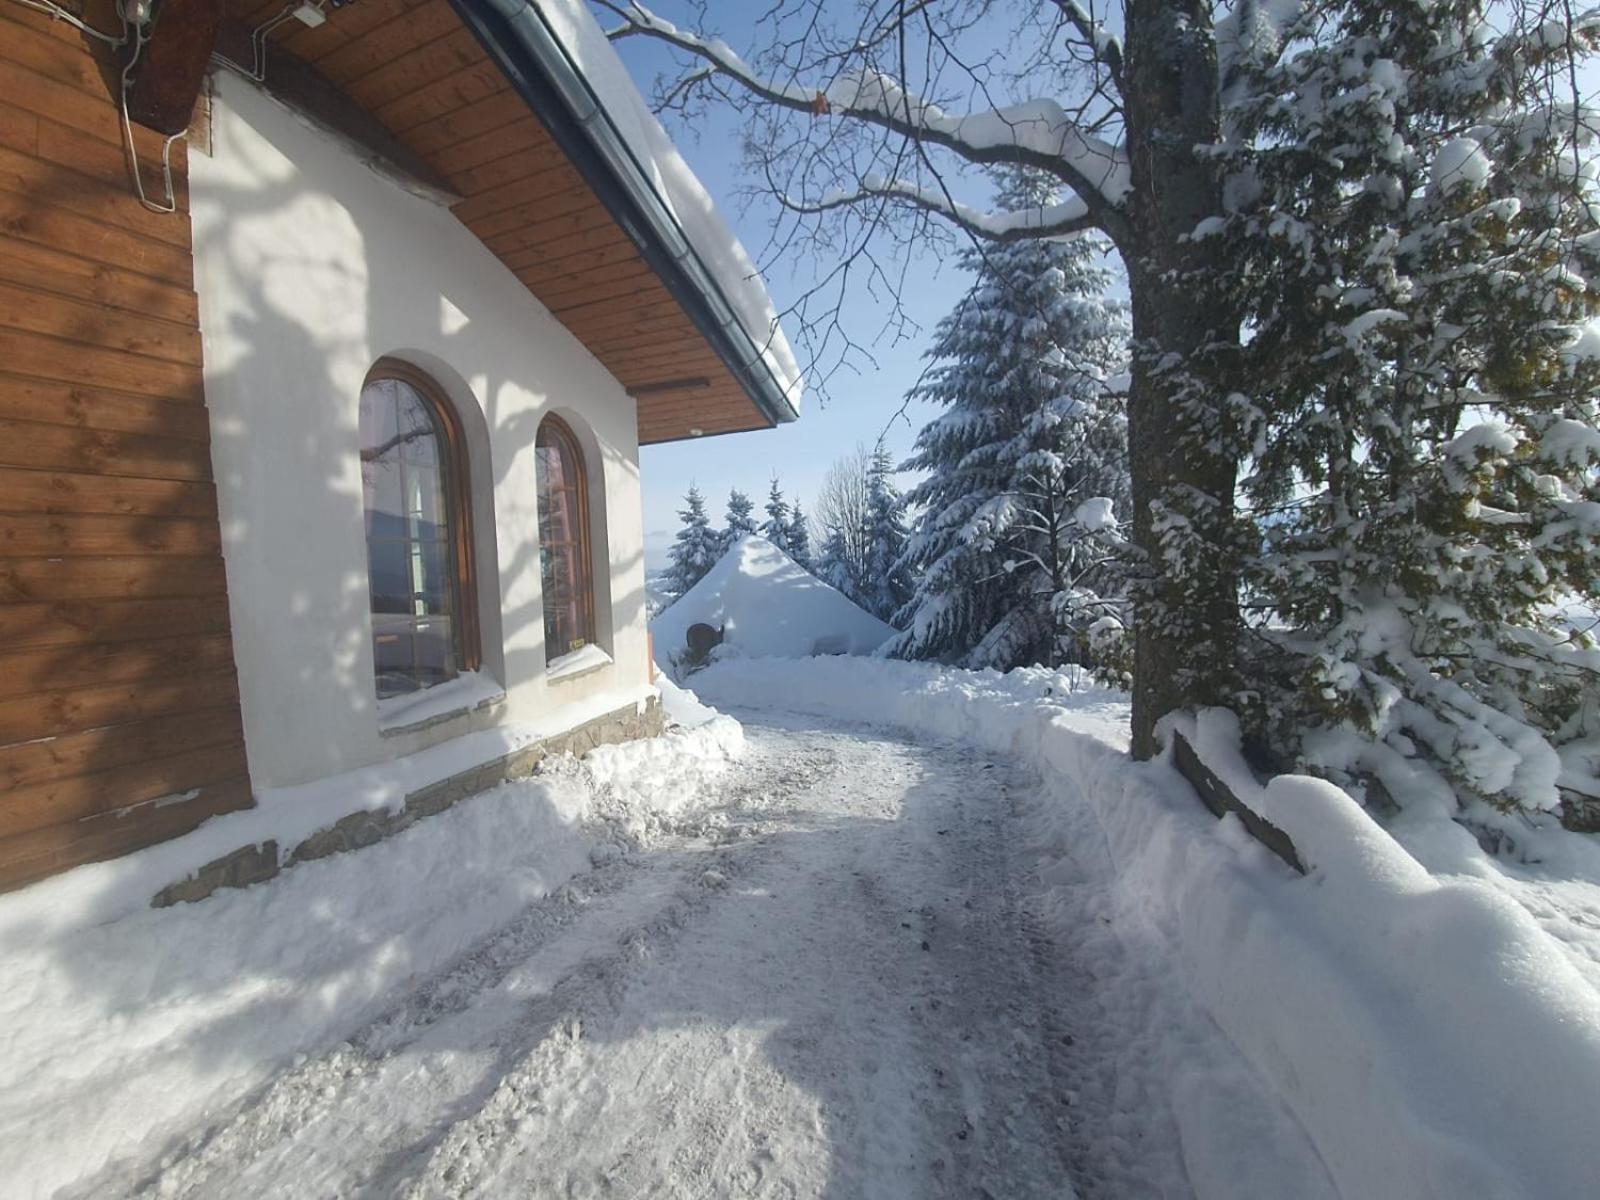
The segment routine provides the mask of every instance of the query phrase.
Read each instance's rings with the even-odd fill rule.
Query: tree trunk
[[[1217,61],[1208,4],[1172,0],[1128,0],[1123,95],[1133,188],[1124,256],[1130,280],[1134,345],[1128,411],[1135,542],[1148,559],[1136,609],[1132,744],[1136,758],[1153,755],[1155,722],[1171,711],[1225,700],[1234,672],[1239,615],[1233,529],[1235,464],[1220,372],[1238,343],[1238,317],[1219,283],[1224,274],[1213,242],[1183,242],[1201,220],[1222,212],[1219,174],[1194,148],[1218,141]]]

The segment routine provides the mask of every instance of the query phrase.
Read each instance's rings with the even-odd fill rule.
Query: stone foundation
[[[598,746],[657,736],[663,731],[666,719],[658,699],[651,697],[641,711],[631,704],[556,735],[432,784],[408,795],[399,810],[361,810],[347,815],[306,838],[282,856],[275,841],[244,847],[202,866],[190,876],[161,890],[151,901],[155,908],[204,899],[220,888],[249,886],[275,877],[281,869],[335,854],[360,849],[404,830],[425,817],[442,812],[463,799],[504,782],[534,775],[547,758],[570,754],[578,758]]]

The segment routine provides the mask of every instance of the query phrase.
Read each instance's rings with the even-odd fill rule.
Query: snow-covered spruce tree
[[[1101,618],[1118,619],[1123,607],[1101,597],[1108,589],[1107,561],[1121,546],[1116,520],[1127,521],[1130,506],[1124,415],[1109,381],[1126,366],[1128,328],[1124,305],[1107,296],[1112,277],[1102,264],[1105,243],[1086,235],[1067,242],[1023,242],[968,251],[961,262],[976,278],[955,309],[941,321],[927,356],[935,363],[913,394],[946,409],[920,432],[908,468],[929,473],[907,498],[922,511],[902,564],[921,572],[914,598],[897,617],[904,632],[884,652],[1003,669],[1025,664],[1081,661],[1088,627]],[[1000,204],[1013,209],[1048,203],[1051,182],[1036,175],[1012,172],[1000,177]]]
[[[757,532],[753,503],[749,496],[737,489],[730,489],[725,516],[725,525],[721,533],[720,543],[724,552],[740,537]]]
[[[788,541],[790,520],[789,509],[781,490],[778,480],[775,475],[771,481],[768,498],[764,510],[768,518],[760,527],[760,535],[779,549],[788,552]]]
[[[1571,88],[1574,61],[1600,42],[1600,22],[1538,23],[1496,37],[1484,3],[1325,3],[1307,7],[1283,61],[1238,83],[1229,167],[1259,195],[1236,216],[1207,230],[1251,271],[1240,297],[1251,329],[1244,370],[1256,453],[1242,485],[1260,534],[1245,577],[1257,618],[1242,645],[1249,721],[1270,745],[1356,789],[1371,775],[1399,796],[1420,787],[1507,807],[1552,808],[1565,758],[1566,784],[1600,794],[1600,652],[1562,627],[1555,611],[1572,593],[1593,595],[1600,576],[1600,446],[1596,401],[1600,369],[1586,325],[1600,307],[1600,196],[1593,145]]]
[[[789,555],[799,565],[809,571],[812,567],[812,561],[810,551],[810,536],[806,517],[803,512],[800,500],[796,498],[790,508],[789,520],[787,528],[787,547]]]
[[[868,479],[867,509],[863,542],[865,549],[863,569],[853,599],[870,613],[891,624],[913,596],[913,574],[904,554],[909,536],[906,517],[907,502],[896,484],[893,457],[881,443],[873,453]]]
[[[1119,38],[1097,19],[1095,7],[1068,0],[1034,0],[1003,9],[975,0],[928,5],[831,5],[828,0],[798,0],[775,7],[761,24],[767,45],[738,54],[723,41],[656,18],[643,0],[592,0],[613,24],[611,37],[652,37],[691,60],[661,94],[675,108],[708,96],[745,109],[752,123],[745,144],[754,175],[812,243],[820,262],[849,245],[851,254],[816,287],[800,309],[826,307],[849,279],[889,279],[875,255],[892,246],[923,247],[954,230],[995,245],[1098,229],[1114,243],[1128,272],[1134,337],[1128,395],[1133,538],[1143,556],[1135,613],[1132,749],[1141,758],[1155,752],[1155,722],[1171,709],[1233,700],[1239,609],[1233,489],[1241,450],[1225,377],[1239,342],[1234,269],[1221,242],[1189,236],[1202,221],[1223,212],[1222,167],[1205,149],[1219,142],[1221,79],[1277,51],[1256,26],[1285,7],[1243,0],[1213,25],[1213,5],[1199,0],[1124,0]],[[1067,196],[1060,203],[1013,214],[984,213],[956,202],[952,177],[971,167],[1029,166],[1053,178]],[[801,333],[814,361],[831,354],[846,324],[811,314]],[[995,20],[1015,19],[1012,39],[1029,49],[1009,76],[991,52]]]
[[[680,597],[701,580],[722,555],[722,545],[719,533],[710,526],[703,498],[697,487],[692,484],[685,498],[685,506],[679,513],[682,524],[670,551],[669,565],[666,573],[670,589]]]

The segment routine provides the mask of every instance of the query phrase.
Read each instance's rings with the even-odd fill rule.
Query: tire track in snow
[[[153,1171],[118,1163],[76,1192],[83,1196],[305,1196],[309,1174],[320,1174],[314,1194],[366,1194],[394,1161],[405,1163],[426,1151],[454,1109],[470,1108],[491,1093],[506,1054],[555,1034],[584,991],[613,972],[617,962],[639,954],[645,935],[667,933],[682,920],[682,911],[702,899],[693,888],[699,873],[711,868],[706,852],[744,832],[728,834],[715,811],[688,816],[667,829],[662,848],[608,863],[572,880],[403,996],[400,1001],[326,1053],[301,1057],[221,1120],[164,1151]],[[773,786],[825,771],[826,759],[782,764],[784,777],[771,781],[759,762],[732,778],[720,799],[720,812],[738,811]],[[384,1116],[381,1124],[348,1122],[342,1114],[352,1111]],[[466,1013],[468,1029],[438,1030]],[[410,1104],[384,1098],[397,1091],[411,1095]],[[725,854],[717,857],[724,872],[733,869]]]
[[[775,852],[745,866],[730,895],[702,914],[606,1007],[589,1010],[580,1035],[528,1056],[483,1109],[456,1125],[404,1195],[414,1197],[520,1194],[615,1195],[1070,1196],[1056,1086],[1038,1042],[1044,999],[1033,985],[1003,858],[1009,831],[1008,772],[954,750],[832,731],[752,729],[753,740],[774,755],[817,744],[834,746],[840,770],[795,797]]]
[[[1091,824],[1080,823],[1074,858],[1041,882],[1030,834],[1038,782],[967,748],[768,713],[746,721],[750,750],[717,810],[576,879],[413,990],[335,1049],[287,1068],[265,1089],[149,1166],[107,1172],[89,1192],[158,1196],[678,1196],[970,1198],[1188,1196],[1199,1129],[1180,1112],[1197,1086],[1216,1104],[1260,1112],[1264,1137],[1281,1130],[1271,1107],[1158,955],[1129,951],[1110,927],[1119,914]],[[1274,1196],[1238,1177],[1220,1194]],[[1174,1079],[1174,1062],[1222,1065]],[[1174,1058],[1175,1041],[1201,1050]]]

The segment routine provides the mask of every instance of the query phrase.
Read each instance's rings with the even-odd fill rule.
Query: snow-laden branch
[[[994,242],[1006,242],[1070,237],[1098,227],[1097,220],[1078,196],[1060,203],[998,213],[982,211],[955,200],[946,193],[910,181],[867,174],[856,189],[831,191],[814,203],[779,195],[778,200],[791,211],[812,215],[876,199],[898,200],[939,216],[974,237]]]
[[[1214,29],[1218,52],[1219,77],[1225,100],[1235,85],[1251,70],[1271,66],[1280,57],[1289,41],[1294,27],[1307,7],[1305,0],[1236,0],[1231,10],[1215,22]]]
[[[1120,92],[1123,86],[1122,69],[1122,50],[1119,41],[1107,31],[1103,23],[1093,19],[1087,10],[1073,0],[1055,0],[1065,17],[1092,48],[1095,59],[1105,66]]]
[[[939,146],[974,164],[1010,164],[1033,167],[1057,179],[1077,194],[1091,223],[1116,237],[1122,223],[1121,207],[1132,189],[1129,163],[1124,150],[1084,130],[1054,100],[1042,99],[962,115],[950,113],[910,91],[891,76],[870,68],[844,71],[821,91],[763,78],[722,40],[705,38],[681,30],[636,2],[597,0],[623,23],[609,37],[645,36],[657,39],[699,58],[755,96],[775,105],[819,117],[831,116],[855,120],[895,132],[915,142]],[[874,195],[869,187],[860,198]]]

